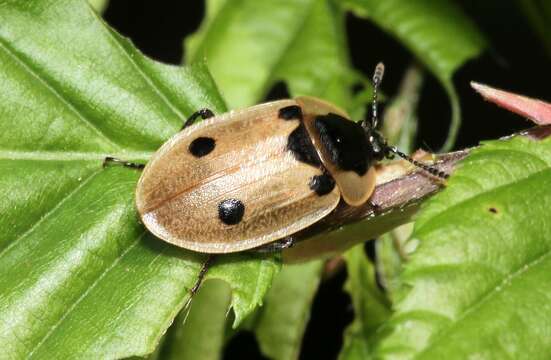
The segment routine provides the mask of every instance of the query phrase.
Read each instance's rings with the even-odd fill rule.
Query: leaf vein
[[[451,332],[454,328],[458,324],[469,316],[491,299],[496,293],[504,291],[504,288],[512,287],[513,280],[517,278],[535,266],[544,261],[551,255],[551,249],[547,249],[535,259],[526,264],[519,267],[513,272],[502,280],[499,285],[492,288],[478,300],[461,313],[459,315],[450,326],[442,330],[438,334],[419,354],[420,357],[422,355],[427,351],[430,346],[433,346],[443,340],[447,334]]]
[[[126,160],[143,160],[147,161],[152,156],[153,152],[130,152],[122,151],[119,153],[87,152],[79,152],[69,151],[65,152],[57,151],[31,151],[9,150],[0,150],[0,160],[27,161],[103,161],[108,156],[114,156],[114,157]]]
[[[90,293],[99,283],[121,260],[128,253],[138,244],[140,240],[146,233],[146,230],[137,236],[133,243],[113,260],[112,264],[103,271],[86,289],[68,308],[67,310],[36,345],[33,348],[28,355],[28,358],[31,358],[36,351],[40,348],[61,324],[70,314],[77,306],[81,301],[87,297]]]
[[[121,42],[121,39],[116,36],[108,27],[100,27],[105,31],[109,37],[117,46],[121,52],[127,59],[131,65],[135,68],[137,72],[142,78],[165,104],[176,116],[179,119],[185,119],[184,114],[179,110],[177,106],[172,103],[169,98],[161,89],[156,83],[153,76],[142,69],[133,57]],[[92,13],[99,21],[103,21],[96,12],[91,9],[90,10]]]
[[[62,94],[55,86],[37,71],[19,55],[12,49],[8,46],[6,40],[0,37],[0,48],[29,74],[39,81],[37,82],[39,83],[59,100],[61,104],[69,110],[89,128],[97,134],[102,139],[105,144],[115,148],[116,149],[120,149],[120,145],[111,139],[95,124],[89,118],[85,117],[81,110],[80,110],[65,97]]]
[[[0,259],[8,251],[14,246],[20,242],[20,240],[24,238],[34,231],[41,224],[45,221],[60,208],[63,204],[69,200],[83,188],[87,184],[100,173],[104,169],[100,169],[92,173],[81,182],[72,190],[67,193],[57,204],[42,215],[40,219],[24,232],[20,235],[6,247],[0,251]]]
[[[501,191],[506,188],[527,181],[536,176],[543,174],[547,172],[551,172],[551,168],[546,168],[541,170],[534,172],[524,177],[525,178],[516,179],[513,181],[502,184],[493,188],[473,195],[465,198],[456,203],[449,206],[423,223],[416,231],[417,235],[418,234],[424,231],[422,230],[427,227],[431,224],[439,219],[448,215],[451,211],[464,204],[468,202],[473,201],[478,198],[486,195]]]

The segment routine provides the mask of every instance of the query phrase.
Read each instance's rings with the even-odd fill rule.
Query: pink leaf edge
[[[483,84],[471,81],[471,87],[480,94],[481,94],[483,98],[500,106],[514,113],[518,114],[527,118],[539,125],[547,125],[551,124],[551,104],[538,99],[527,97],[491,87]]]

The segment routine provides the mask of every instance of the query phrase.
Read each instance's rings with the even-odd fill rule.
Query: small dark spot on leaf
[[[357,95],[366,88],[364,86],[362,83],[357,82],[353,84],[351,90],[353,95]]]
[[[375,246],[376,244],[376,240],[374,239],[370,239],[364,243],[364,252],[365,254],[369,259],[372,263],[375,263],[376,257],[376,250]]]
[[[491,213],[497,214],[498,212],[498,210],[496,208],[492,207],[490,207],[489,210]]]

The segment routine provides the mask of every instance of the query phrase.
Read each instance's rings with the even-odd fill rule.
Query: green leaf
[[[273,284],[265,300],[265,306],[261,309],[255,324],[255,331],[261,351],[271,359],[280,359],[284,360],[295,359],[299,357],[302,339],[308,321],[310,317],[310,308],[321,279],[321,275],[323,268],[323,261],[313,261],[302,264],[285,266],[275,279]]]
[[[134,206],[134,190],[139,173],[131,169],[114,166],[102,169],[102,161],[106,155],[145,162],[157,148],[180,128],[183,119],[197,109],[207,106],[219,113],[227,109],[204,64],[198,63],[185,68],[160,64],[145,58],[126,40],[108,28],[86,2],[75,0],[26,2],[2,0],[0,4],[0,81],[3,87],[0,103],[0,212],[0,341],[3,355],[10,358],[32,357],[45,358],[117,358],[150,353],[184,303],[203,260],[201,256],[168,245],[148,235],[138,219]],[[241,255],[218,260],[209,276],[226,279],[233,291],[232,303],[238,322],[259,304],[279,266],[277,258]]]
[[[359,16],[367,18],[393,36],[411,51],[432,73],[441,83],[450,98],[452,116],[447,139],[441,151],[452,149],[455,140],[461,119],[459,101],[452,82],[453,73],[468,60],[473,58],[481,52],[485,45],[485,40],[474,25],[451,0],[388,0],[384,1],[372,0],[340,0],[346,8],[351,9]]]
[[[339,360],[365,359],[372,358],[373,346],[376,339],[376,333],[379,327],[386,321],[390,314],[390,305],[384,294],[378,289],[375,278],[375,271],[373,265],[367,260],[363,247],[363,243],[349,250],[345,254],[348,276],[345,288],[351,297],[354,308],[355,316],[353,321],[348,327],[345,332],[343,349],[339,355]]]
[[[551,202],[551,141],[517,137],[510,140],[488,142],[468,156],[449,181],[448,187],[429,201],[417,220],[410,245],[418,245],[401,278],[408,286],[403,289],[394,315],[386,327],[387,338],[380,344],[377,355],[386,358],[452,359],[479,358],[511,358],[544,359],[551,357],[551,342],[549,332],[551,285],[548,278],[551,271],[551,222],[548,215]]]
[[[400,226],[385,234],[376,240],[376,267],[379,278],[387,296],[392,301],[394,301],[395,292],[400,289],[402,285],[400,276],[402,271],[403,264],[407,261],[407,255],[404,246],[412,231],[413,226],[412,222],[404,225]]]
[[[109,4],[109,0],[88,0],[88,1],[94,10],[96,10],[99,14],[103,13]]]
[[[272,86],[279,81],[286,81],[293,96],[308,94],[324,98],[350,110],[355,105],[348,87],[358,76],[349,69],[345,37],[344,14],[328,0],[241,0],[237,2],[228,0],[208,0],[206,17],[199,31],[185,41],[186,57],[188,63],[205,58],[230,107],[242,107],[257,103],[265,97]]]
[[[218,280],[205,281],[193,301],[189,314],[183,311],[175,320],[174,324],[170,328],[159,352],[159,359],[168,360],[184,360],[188,359],[217,360],[221,357],[225,339],[226,321],[231,299],[231,291],[226,283]]]

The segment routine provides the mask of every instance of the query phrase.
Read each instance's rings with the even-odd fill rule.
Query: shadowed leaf
[[[351,9],[359,16],[367,18],[385,31],[392,35],[412,52],[431,72],[441,83],[448,95],[451,104],[452,116],[447,139],[442,147],[442,151],[450,150],[453,146],[459,128],[461,116],[459,102],[452,80],[453,73],[468,60],[478,55],[483,49],[485,45],[485,40],[472,22],[463,13],[452,0],[388,0],[384,1],[372,0],[340,0],[347,9]]]
[[[264,1],[250,0],[240,0],[237,7],[235,1],[225,0],[208,0],[206,17],[199,31],[186,40],[186,59],[188,63],[198,59],[206,60],[230,107],[243,107],[257,103],[265,97],[272,86],[281,80],[286,81],[292,96],[305,95],[317,96],[333,102],[349,110],[354,110],[354,103],[348,87],[359,78],[348,68],[348,58],[345,40],[344,14],[329,1],[309,0],[268,0]]]
[[[261,309],[255,324],[255,331],[262,353],[272,359],[279,359],[283,360],[298,359],[300,352],[303,334],[310,316],[310,308],[320,282],[323,265],[323,261],[313,261],[302,264],[285,266],[275,279],[272,287],[266,298],[266,306]]]
[[[355,315],[354,320],[348,327],[345,333],[343,349],[339,355],[340,360],[368,359],[372,357],[377,330],[387,319],[390,315],[390,305],[384,294],[378,288],[375,279],[375,274],[374,267],[368,260],[364,252],[363,245],[359,245],[345,252],[345,256],[348,273],[348,279],[345,285],[346,290],[350,295],[354,308]]]

